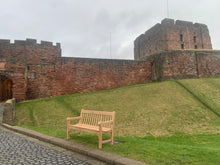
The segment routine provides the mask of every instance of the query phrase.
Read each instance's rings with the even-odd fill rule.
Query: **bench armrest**
[[[81,119],[81,116],[77,117],[68,117],[67,120],[68,121],[72,120]]]

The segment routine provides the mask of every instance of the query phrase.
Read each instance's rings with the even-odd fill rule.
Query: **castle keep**
[[[61,57],[61,47],[59,43],[55,44],[45,41],[38,42],[34,39],[27,39],[23,41],[17,40],[13,43],[8,40],[0,40],[0,101],[8,99],[13,97],[20,101],[41,98],[51,97],[68,94],[89,92],[129,85],[134,84],[175,79],[209,77],[220,77],[220,51],[212,50],[211,42],[207,26],[202,24],[194,24],[190,22],[180,21],[175,22],[171,19],[164,19],[161,23],[156,25],[136,39],[134,43],[134,52],[135,60],[119,60],[97,59],[66,57]]]
[[[208,29],[206,25],[197,23],[193,24],[192,22],[182,21],[177,20],[176,22],[172,19],[165,19],[161,21],[161,24],[157,24],[143,34],[136,38],[134,42],[134,57],[136,60],[149,55],[157,53],[163,51],[178,50],[207,49],[212,49],[211,39],[210,38]]]

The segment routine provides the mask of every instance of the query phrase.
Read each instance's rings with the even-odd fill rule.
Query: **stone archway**
[[[3,75],[0,75],[0,102],[3,101],[8,100],[6,99],[11,99],[12,97],[12,80]]]

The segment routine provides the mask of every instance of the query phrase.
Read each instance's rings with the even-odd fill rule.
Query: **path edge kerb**
[[[144,163],[123,157],[113,154],[103,151],[96,149],[91,148],[77,143],[71,142],[58,138],[50,136],[31,130],[30,130],[16,126],[12,126],[7,124],[2,123],[2,126],[13,131],[38,139],[42,141],[50,143],[66,149],[74,151],[87,156],[95,158],[104,162],[108,163],[112,165],[149,165]]]

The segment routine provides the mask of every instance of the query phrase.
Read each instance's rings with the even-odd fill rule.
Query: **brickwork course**
[[[160,81],[176,79],[189,78],[220,77],[220,51],[212,50],[211,40],[209,34],[207,26],[203,24],[181,21],[175,21],[171,19],[163,19],[161,24],[157,24],[146,32],[137,38],[134,43],[134,54],[135,60],[121,60],[99,59],[86,58],[64,57],[61,56],[61,45],[58,43],[54,44],[43,40],[39,44],[35,39],[15,40],[13,44],[8,40],[0,40],[0,101],[6,100],[12,98],[16,98],[17,102],[21,101],[42,98],[47,98],[56,96],[69,94],[90,92],[130,85],[150,82],[155,81]]]

